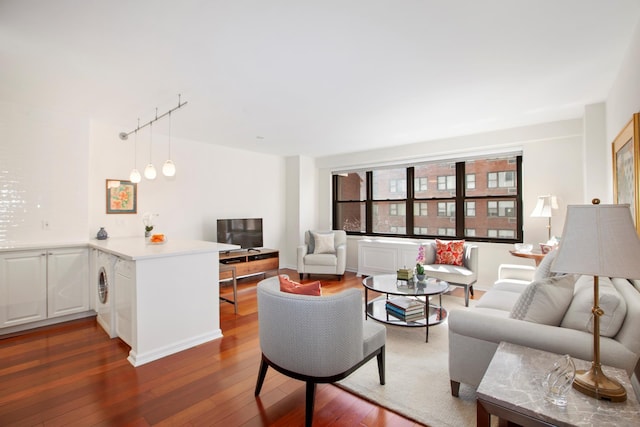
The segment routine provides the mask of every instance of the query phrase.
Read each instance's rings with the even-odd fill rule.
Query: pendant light
[[[165,162],[162,168],[162,172],[164,176],[171,177],[175,176],[176,170],[175,165],[171,159],[171,112],[169,112],[169,141],[168,145],[169,153],[169,158]]]
[[[135,131],[134,146],[134,165],[132,170],[130,174],[130,181],[133,183],[139,183],[141,180],[141,175],[139,171],[138,171],[136,167],[137,155],[137,130]],[[138,120],[138,128],[139,126],[139,118]]]
[[[153,180],[156,178],[157,174],[156,170],[152,163],[152,124],[150,124],[150,130],[149,157],[149,164],[145,167],[144,172],[144,176],[149,180]]]

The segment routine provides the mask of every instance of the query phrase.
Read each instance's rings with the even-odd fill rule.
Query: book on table
[[[404,311],[413,311],[419,308],[424,309],[424,302],[416,299],[403,296],[391,298],[387,300],[387,306],[392,306]]]
[[[423,319],[425,318],[424,312],[422,311],[408,314],[404,314],[392,309],[393,308],[387,308],[387,314],[404,321],[413,321]]]

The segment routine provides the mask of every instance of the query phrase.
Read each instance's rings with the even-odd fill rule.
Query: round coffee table
[[[366,277],[362,282],[365,289],[365,316],[387,324],[410,327],[426,327],[426,342],[428,342],[429,332],[429,326],[441,323],[447,318],[447,311],[442,306],[442,294],[449,289],[449,283],[438,279],[429,278],[422,282],[398,280],[395,274],[384,274]],[[408,296],[414,298],[424,304],[425,317],[415,320],[405,321],[388,313],[386,305],[390,295]],[[369,290],[385,294],[369,301]],[[439,305],[430,304],[430,296],[439,296]]]

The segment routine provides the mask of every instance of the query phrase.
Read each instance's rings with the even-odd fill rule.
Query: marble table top
[[[498,348],[477,390],[477,395],[479,399],[551,424],[561,426],[593,426],[606,427],[640,425],[640,407],[626,372],[621,369],[603,366],[603,370],[606,375],[620,382],[627,390],[627,401],[615,403],[596,399],[583,394],[572,388],[569,390],[567,407],[556,406],[545,399],[541,383],[548,372],[561,355],[502,342]],[[577,370],[590,368],[591,362],[573,358]]]

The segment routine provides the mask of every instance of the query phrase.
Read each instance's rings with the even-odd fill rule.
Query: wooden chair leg
[[[382,346],[381,351],[377,356],[378,369],[379,373],[380,384],[385,386],[385,346]]]
[[[304,273],[299,273],[299,280],[302,281],[304,276]]]
[[[254,395],[257,396],[259,395],[262,386],[267,373],[268,365],[263,358],[260,365],[259,372],[255,389]]]
[[[451,393],[453,397],[458,397],[459,395],[460,382],[450,380]]]
[[[305,420],[305,427],[312,427],[314,404],[316,386],[316,383],[310,381],[306,383],[306,397]]]

